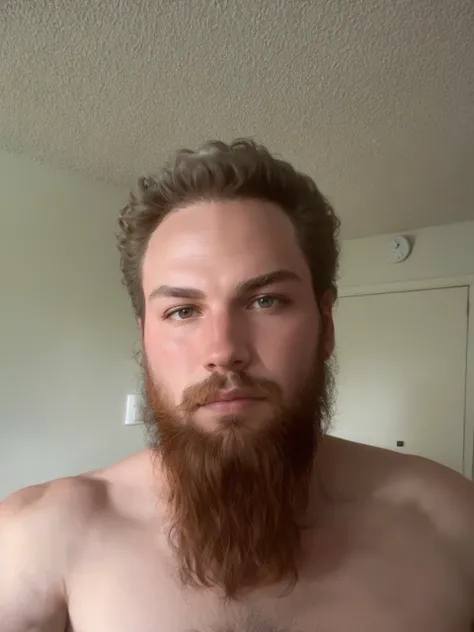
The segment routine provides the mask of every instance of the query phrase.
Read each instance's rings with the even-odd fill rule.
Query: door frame
[[[463,457],[462,472],[469,480],[474,480],[474,310],[472,304],[474,300],[474,275],[465,275],[463,276],[434,279],[425,279],[379,284],[355,286],[341,286],[338,290],[338,298],[384,294],[401,293],[412,291],[417,291],[463,287],[468,289],[467,322],[467,339],[465,385],[464,421],[463,430]]]

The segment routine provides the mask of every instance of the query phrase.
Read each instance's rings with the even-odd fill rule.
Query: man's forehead
[[[270,269],[294,265],[301,261],[302,254],[298,245],[294,228],[289,219],[279,208],[272,204],[251,200],[237,200],[230,202],[201,202],[173,212],[157,228],[151,237],[146,257],[154,267],[177,267],[189,265],[201,265],[207,263],[215,265],[239,265],[239,260],[246,260],[251,268],[256,266]],[[262,273],[268,270],[252,270],[256,273]]]
[[[150,257],[143,269],[143,281],[145,293],[149,294],[161,285],[179,288],[195,288],[206,294],[223,291],[232,293],[236,292],[249,281],[256,279],[268,279],[268,284],[299,281],[304,282],[310,280],[310,274],[305,262],[295,262],[295,258],[274,250],[260,251],[223,252],[218,255],[210,251],[191,253],[189,249],[184,249],[164,257]]]

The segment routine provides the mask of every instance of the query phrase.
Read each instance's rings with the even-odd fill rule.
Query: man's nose
[[[205,355],[204,360],[205,368],[209,371],[242,371],[246,369],[250,362],[251,356],[248,332],[246,332],[244,323],[240,322],[238,318],[226,313],[214,316],[209,323],[207,328],[202,334],[208,339],[204,341]]]

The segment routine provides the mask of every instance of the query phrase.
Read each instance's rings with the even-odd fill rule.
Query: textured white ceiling
[[[130,187],[138,176],[151,173],[178,146],[193,146],[208,139],[251,135],[311,174],[334,203],[343,220],[343,236],[349,238],[474,218],[474,2],[468,0],[8,0],[0,0],[0,147]]]

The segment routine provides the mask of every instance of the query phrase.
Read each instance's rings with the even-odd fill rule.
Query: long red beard
[[[300,528],[298,520],[307,508],[312,468],[319,439],[323,432],[324,419],[329,415],[330,372],[323,358],[317,357],[314,369],[289,410],[283,406],[280,388],[271,381],[249,377],[245,374],[233,375],[242,385],[265,394],[274,403],[275,413],[271,420],[257,428],[248,426],[237,418],[223,419],[221,429],[214,431],[205,431],[198,427],[191,417],[196,403],[225,387],[229,378],[213,373],[206,382],[187,389],[179,409],[170,406],[164,393],[154,383],[146,362],[145,369],[148,425],[156,432],[152,447],[159,459],[167,483],[170,526],[170,543],[176,554],[182,581],[186,585],[222,588],[227,598],[235,598],[240,591],[264,583],[288,580],[290,586],[297,581],[300,549]]]

